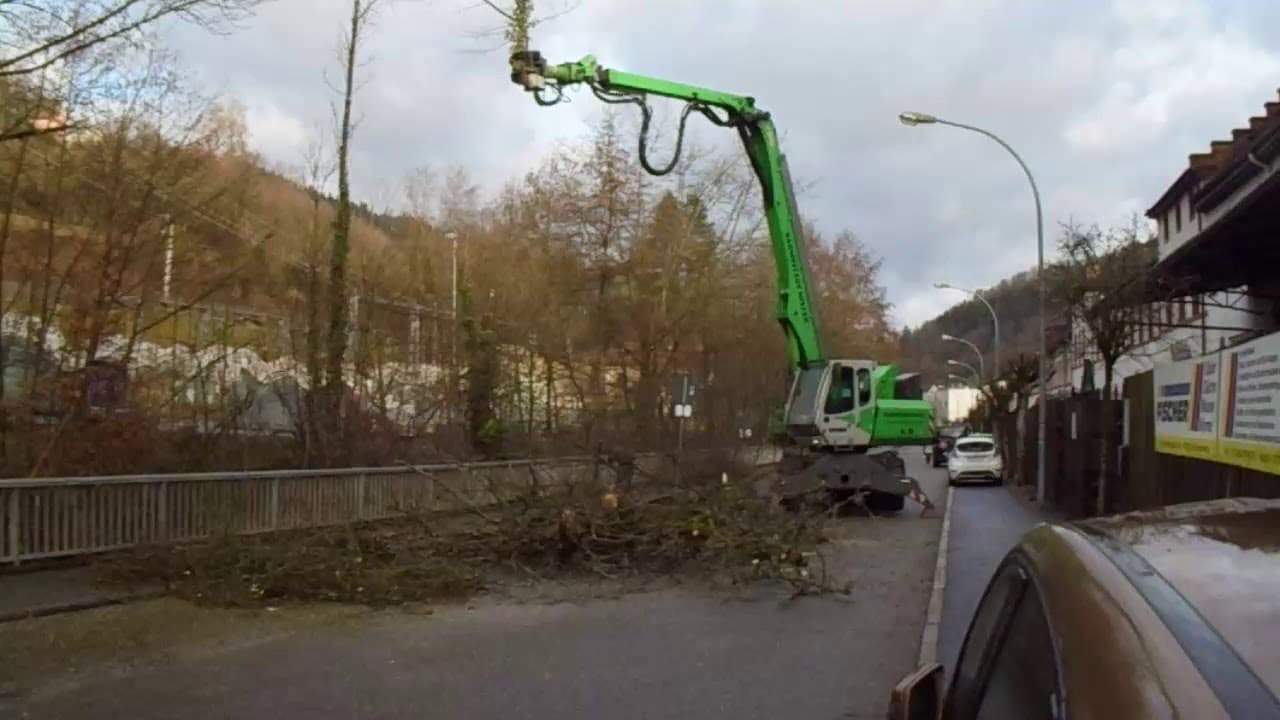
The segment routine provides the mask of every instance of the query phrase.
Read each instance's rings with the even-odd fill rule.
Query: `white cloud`
[[[1186,153],[1202,151],[1273,99],[1280,70],[1280,38],[1268,31],[1280,17],[1273,4],[1243,0],[1078,0],[1051,4],[996,0],[822,2],[785,7],[769,0],[725,0],[721,2],[594,0],[535,30],[535,44],[552,60],[574,59],[590,51],[608,66],[750,94],[775,115],[794,175],[815,183],[799,204],[827,235],[847,226],[884,259],[885,279],[897,319],[914,325],[959,299],[931,289],[935,279],[982,288],[1035,263],[1034,225],[1027,180],[1004,150],[984,137],[945,127],[903,128],[895,118],[904,109],[927,111],[996,131],[1025,157],[1041,186],[1050,249],[1060,220],[1119,223],[1157,198],[1186,164]],[[601,107],[585,92],[556,108],[538,108],[508,80],[504,52],[474,53],[493,41],[476,41],[470,33],[494,25],[492,14],[468,0],[439,0],[433,3],[389,3],[372,32],[358,107],[363,120],[354,150],[355,193],[374,193],[418,165],[463,164],[490,192],[535,166],[558,142],[582,136]],[[244,102],[255,146],[274,162],[294,163],[311,127],[329,124],[331,95],[323,76],[333,77],[343,1],[276,0],[233,36],[211,36],[185,27],[171,33],[187,62],[211,86]],[[732,135],[699,125],[696,137],[732,146]]]
[[[245,122],[250,134],[250,147],[256,152],[266,157],[285,162],[296,160],[304,148],[311,133],[303,121],[270,102],[260,103],[256,102],[245,109]]]
[[[1116,4],[1115,16],[1122,25],[1120,34],[1124,39],[1110,54],[1104,73],[1113,79],[1100,99],[1077,116],[1063,134],[1074,149],[1101,154],[1114,153],[1133,146],[1159,147],[1168,126],[1218,106],[1235,114],[1231,123],[1240,124],[1261,101],[1256,90],[1280,77],[1280,55],[1259,45],[1246,33],[1234,27],[1214,22],[1207,3],[1190,0],[1125,0]],[[1213,137],[1226,137],[1233,124],[1220,127]],[[1200,140],[1207,147],[1210,136]]]
[[[911,295],[901,306],[894,308],[894,320],[901,325],[910,326],[916,326],[938,315],[952,305],[965,298],[939,290],[932,290]]]

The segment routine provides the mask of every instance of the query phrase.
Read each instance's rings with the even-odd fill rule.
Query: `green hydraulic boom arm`
[[[549,66],[537,51],[520,51],[511,56],[512,80],[533,94],[538,104],[551,105],[561,101],[565,87],[585,84],[605,103],[632,103],[642,109],[642,129],[640,137],[640,160],[645,169],[656,176],[671,172],[679,158],[686,122],[691,112],[698,112],[716,125],[736,128],[761,186],[777,276],[778,299],[775,312],[784,332],[790,361],[797,370],[821,365],[825,360],[816,308],[810,289],[810,277],[798,227],[799,218],[786,159],[779,146],[776,130],[768,113],[757,108],[753,98],[604,68],[590,54],[578,61]],[[674,154],[668,166],[654,167],[645,153],[651,112],[646,100],[647,94],[687,101],[681,116]]]
[[[667,175],[679,161],[686,122],[695,111],[717,125],[736,129],[760,184],[777,275],[776,316],[784,332],[789,359],[796,373],[782,424],[801,451],[790,456],[801,461],[801,472],[793,473],[783,497],[803,498],[817,486],[837,495],[852,493],[869,508],[877,504],[890,511],[901,509],[907,494],[930,506],[915,480],[903,476],[905,465],[893,449],[871,454],[868,448],[925,443],[930,437],[931,406],[920,400],[895,400],[896,367],[826,358],[799,226],[799,217],[786,160],[779,147],[776,130],[768,113],[756,107],[754,98],[603,68],[591,55],[574,62],[548,65],[538,52],[522,50],[511,54],[511,77],[543,106],[559,103],[567,87],[586,85],[602,102],[637,104],[643,116],[638,148],[641,165],[652,175]],[[652,112],[646,100],[650,94],[685,101],[672,158],[666,166],[653,166],[646,152]],[[875,392],[869,387],[874,376]]]

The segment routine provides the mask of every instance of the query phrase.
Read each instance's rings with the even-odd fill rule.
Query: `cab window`
[[[854,393],[855,373],[852,367],[840,365],[833,370],[831,383],[824,409],[826,414],[838,414],[852,411],[854,407]]]
[[[871,401],[872,390],[870,369],[865,368],[861,368],[857,370],[859,406],[867,406]]]

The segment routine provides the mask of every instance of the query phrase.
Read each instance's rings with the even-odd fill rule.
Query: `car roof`
[[[1124,544],[1149,564],[1207,622],[1274,695],[1280,695],[1280,499],[1238,498],[1170,506],[1157,510],[1084,521],[1081,526]]]
[[[993,436],[989,434],[971,434],[958,438],[957,442],[965,442],[975,440],[994,442]]]
[[[1072,717],[1224,717],[1280,714],[1280,649],[1280,604],[1280,500],[1235,499],[1170,506],[1162,509],[1065,524],[1042,525],[1027,533],[1010,554],[1031,569],[1049,619],[1060,661],[1060,675]]]

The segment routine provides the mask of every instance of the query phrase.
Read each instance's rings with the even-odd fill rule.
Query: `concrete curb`
[[[0,612],[0,623],[5,623],[65,613],[92,609],[106,606],[124,604],[131,602],[158,598],[166,595],[168,591],[160,590],[149,591],[120,595],[99,597],[90,599],[38,606],[10,612]]]
[[[927,612],[926,621],[922,634],[918,659],[918,667],[937,662],[937,649],[946,581],[947,561],[951,516],[954,498],[954,487],[948,487],[946,509],[939,538],[933,583]]]

